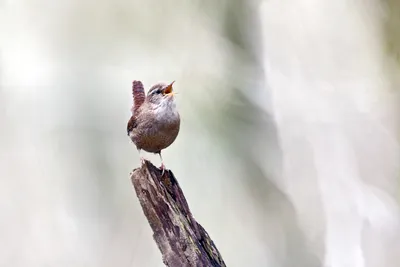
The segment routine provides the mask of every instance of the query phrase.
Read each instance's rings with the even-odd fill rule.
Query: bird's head
[[[174,102],[174,95],[175,93],[172,86],[175,81],[173,81],[173,82],[169,84],[163,83],[158,83],[152,86],[149,90],[146,98],[148,102],[154,105],[158,106],[162,105],[171,104]]]

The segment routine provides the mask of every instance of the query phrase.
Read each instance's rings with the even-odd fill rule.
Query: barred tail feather
[[[133,115],[136,111],[143,103],[145,100],[145,93],[143,85],[141,81],[138,81],[134,80],[132,84],[133,105],[133,106],[131,110]]]

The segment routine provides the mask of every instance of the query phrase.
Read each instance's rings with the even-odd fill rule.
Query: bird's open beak
[[[165,89],[164,91],[164,95],[172,96],[176,93],[172,91],[174,90],[173,89],[172,86],[175,81],[174,81],[168,85]]]

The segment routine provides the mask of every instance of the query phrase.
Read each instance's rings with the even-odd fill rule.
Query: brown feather
[[[158,94],[153,94],[153,90],[163,90],[167,85],[163,83],[159,83],[151,87],[146,97],[141,81],[133,81],[132,91],[134,100],[134,104],[132,108],[132,115],[127,124],[127,133],[131,140],[136,146],[138,150],[142,149],[151,153],[159,153],[164,149],[170,146],[174,141],[179,133],[180,123],[180,118],[175,106],[173,96],[165,98]],[[153,109],[155,108],[162,109],[161,112]]]
[[[135,113],[145,101],[145,93],[143,85],[141,81],[138,81],[134,80],[132,84],[132,88],[133,102],[134,100],[133,106],[131,110],[133,116]]]
[[[137,123],[135,116],[131,116],[130,120],[128,121],[127,128],[127,134],[129,137],[129,134],[135,127],[136,129]]]

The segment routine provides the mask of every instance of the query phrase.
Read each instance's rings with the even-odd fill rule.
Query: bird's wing
[[[129,137],[129,133],[137,126],[137,122],[135,116],[131,116],[131,117],[127,124],[127,134]]]
[[[133,106],[131,110],[132,112],[133,117],[135,113],[144,102],[145,100],[145,93],[143,85],[141,81],[138,81],[134,80],[132,84],[133,105]]]

